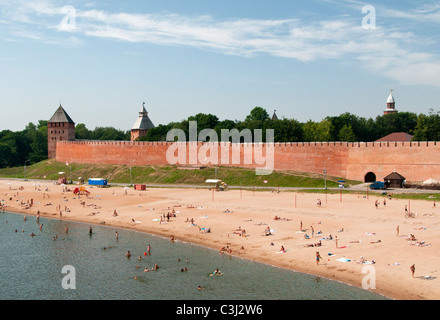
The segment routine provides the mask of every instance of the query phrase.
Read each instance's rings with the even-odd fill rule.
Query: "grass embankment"
[[[279,187],[324,188],[324,176],[316,174],[292,172],[282,172],[274,171],[271,175],[257,176],[254,169],[222,167],[215,168],[214,167],[198,169],[184,168],[179,168],[175,166],[132,166],[130,175],[130,166],[120,165],[82,164],[73,163],[69,165],[51,160],[46,160],[26,167],[26,174],[23,167],[5,168],[0,170],[0,178],[21,178],[34,179],[59,180],[59,172],[63,172],[68,181],[77,181],[80,176],[86,181],[90,178],[101,178],[108,179],[109,183],[142,184],[167,184],[190,185],[206,185],[205,181],[216,177],[224,181],[230,186],[259,187],[275,188]],[[334,177],[327,177],[327,188],[338,187],[340,178]],[[354,181],[346,181],[352,185],[360,182]]]
[[[394,189],[392,190],[385,190],[386,194],[382,194],[383,190],[368,190],[369,195],[374,197],[387,198],[412,200],[421,200],[434,201],[439,201],[440,197],[440,192],[437,190],[431,190],[433,191],[426,190],[422,192],[414,193],[408,192],[404,192]],[[307,189],[301,189],[296,191],[306,193],[318,193],[325,194],[323,193],[334,194],[357,194],[362,196],[367,197],[367,189],[363,190],[332,189],[330,190],[309,188]]]

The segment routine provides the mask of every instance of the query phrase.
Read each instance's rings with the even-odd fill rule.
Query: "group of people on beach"
[[[27,200],[19,199],[19,193],[17,192],[9,198],[10,202],[15,200],[15,203],[27,209],[34,208],[34,199],[30,198]],[[336,248],[338,248],[338,239],[333,239],[332,235],[327,236],[329,237],[324,238],[320,238],[318,242],[314,243],[306,244],[305,247],[321,247],[323,244],[321,240],[325,243],[327,242],[323,240],[335,240]],[[171,208],[167,213],[163,213],[161,217],[161,222],[169,222],[171,217],[177,217],[173,207],[172,211]],[[419,242],[413,234],[410,234],[407,239],[411,245],[419,245],[421,246],[430,245],[423,242]],[[307,233],[304,233],[304,239],[310,240],[315,237],[315,231],[312,225],[309,230],[306,226]],[[233,229],[231,234],[236,234],[242,236],[247,236],[245,229],[240,227],[237,229]],[[232,247],[228,245],[220,248],[220,253],[225,253],[232,254]],[[264,230],[264,235],[269,236],[274,234],[275,230],[273,230],[267,225]],[[377,210],[382,203],[384,208],[387,204],[386,199],[382,201],[376,200],[374,204]],[[272,220],[279,221],[290,221],[293,219],[287,219],[276,215]],[[322,258],[317,250],[315,253],[316,264],[318,265]],[[159,268],[155,263],[153,268],[144,268],[144,272],[154,271]],[[5,211],[7,205],[5,201],[0,202],[0,210]],[[415,264],[412,264],[410,268],[412,276],[414,277],[415,271]],[[61,205],[57,205],[56,210],[60,212],[60,217],[62,217]],[[185,220],[193,225],[196,225],[193,218]],[[198,227],[200,232],[205,232],[211,229]],[[321,200],[317,198],[316,203],[317,207],[321,207]],[[287,251],[282,245],[279,252],[286,253]],[[49,193],[43,193],[43,198],[50,198]],[[304,231],[302,221],[300,223],[300,232]],[[71,210],[64,205],[64,213]],[[114,216],[118,216],[118,212],[114,209],[113,212]],[[127,258],[131,257],[129,250],[126,254]],[[234,212],[228,209],[223,212],[228,213]],[[186,267],[181,269],[184,272],[189,270]],[[90,236],[93,232],[91,226],[89,232]],[[20,191],[20,196],[24,190],[21,186]],[[54,240],[58,239],[58,234],[53,237]],[[29,235],[34,236],[38,234],[33,232]],[[81,206],[85,207],[85,202],[81,202]],[[405,212],[408,212],[408,208],[405,204]],[[40,224],[39,227],[42,232],[43,225]],[[371,243],[381,243],[381,241],[379,240]],[[397,227],[397,235],[399,235],[399,227]],[[133,218],[131,222],[136,222]],[[320,230],[316,234],[321,234]],[[174,236],[172,236],[172,241],[174,241]],[[345,231],[342,229],[337,232]],[[313,206],[313,198],[311,203]],[[66,234],[68,230],[66,226]],[[143,259],[140,255],[139,259]],[[46,205],[53,205],[51,203]],[[147,251],[150,252],[151,248]],[[435,201],[434,203],[434,209],[435,207]],[[311,237],[310,235],[309,231],[311,232]],[[309,251],[314,251],[313,249]]]

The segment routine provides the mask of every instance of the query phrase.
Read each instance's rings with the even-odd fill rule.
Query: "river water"
[[[37,223],[36,216],[27,216],[25,222],[24,215],[5,212],[0,214],[0,299],[5,300],[156,300],[355,300],[373,300],[385,298],[377,294],[334,281],[306,274],[294,272],[222,254],[214,250],[182,242],[172,242],[168,239],[139,232],[74,222],[43,218]],[[155,264],[159,266],[159,270],[144,272],[145,268],[151,269]],[[217,269],[222,272],[222,276],[211,276],[212,272]],[[151,254],[146,253],[149,244],[151,248]],[[125,255],[128,251],[132,252],[129,259]],[[89,235],[89,226],[94,230]]]

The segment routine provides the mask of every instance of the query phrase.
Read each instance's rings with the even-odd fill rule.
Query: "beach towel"
[[[351,260],[344,257],[345,258],[341,258],[335,260],[338,261],[345,263],[352,261]]]

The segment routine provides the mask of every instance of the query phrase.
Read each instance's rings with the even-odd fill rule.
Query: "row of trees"
[[[167,133],[172,129],[182,129],[189,140],[189,121],[197,121],[198,134],[203,129],[214,129],[220,139],[222,129],[236,129],[240,132],[244,129],[250,129],[253,133],[255,129],[263,129],[263,142],[266,129],[274,129],[274,142],[296,142],[341,141],[352,142],[361,141],[368,142],[377,140],[393,132],[404,132],[414,135],[414,140],[421,141],[440,141],[440,114],[430,110],[428,115],[422,114],[418,115],[411,112],[402,112],[378,116],[374,119],[361,117],[348,113],[344,113],[338,116],[329,116],[318,122],[310,120],[302,123],[294,119],[272,119],[263,107],[255,107],[243,121],[219,120],[216,115],[200,113],[180,122],[173,122],[166,125],[160,125],[148,132],[146,136],[139,139],[143,141],[165,141]]]
[[[40,120],[37,125],[30,123],[27,125],[23,131],[14,132],[7,130],[0,131],[0,168],[17,166],[32,163],[38,162],[47,158],[47,121]]]
[[[21,131],[14,132],[7,130],[0,131],[0,168],[22,166],[27,165],[45,160],[48,156],[47,139],[47,120],[40,120],[37,125],[30,123]],[[75,135],[76,139],[98,140],[130,140],[130,131],[123,131],[110,127],[98,127],[93,130],[87,129],[84,124],[77,124],[75,131]]]
[[[348,113],[344,113],[338,116],[327,117],[319,122],[309,121],[302,123],[294,119],[272,119],[266,110],[261,107],[255,107],[243,121],[233,120],[219,120],[216,115],[199,113],[179,122],[174,122],[164,125],[160,125],[149,131],[147,135],[141,138],[142,141],[165,141],[168,132],[172,129],[182,129],[189,140],[189,121],[197,121],[197,133],[204,129],[214,129],[220,139],[222,129],[236,129],[240,132],[245,129],[249,129],[253,133],[255,129],[262,129],[264,142],[266,129],[274,129],[274,142],[344,141],[351,142],[362,141],[366,142],[373,141],[393,132],[404,132],[414,135],[413,141],[440,141],[440,113],[431,109],[427,115],[404,112],[378,116],[374,119],[361,117]],[[47,121],[40,120],[37,124],[29,123],[23,131],[13,132],[9,130],[0,131],[0,168],[5,167],[21,166],[47,159]],[[109,127],[98,127],[93,130],[88,130],[84,124],[77,124],[75,135],[76,139],[87,140],[130,140],[130,131],[124,131]]]

